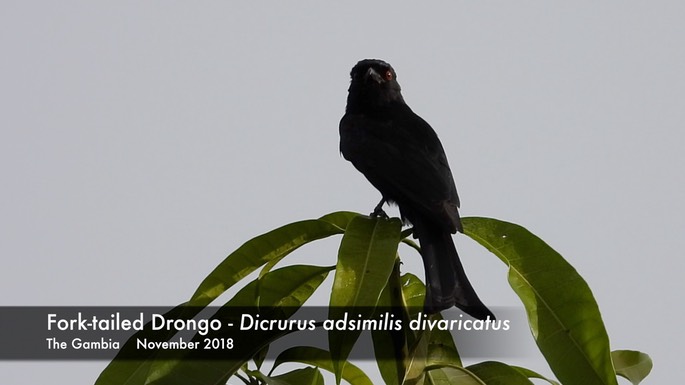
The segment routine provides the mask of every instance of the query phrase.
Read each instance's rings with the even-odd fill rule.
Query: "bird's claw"
[[[377,207],[369,216],[372,218],[376,218],[389,219],[389,217],[382,208]]]
[[[382,208],[385,203],[386,203],[386,199],[383,197],[380,201],[375,207],[373,211],[369,216],[372,218],[378,218],[389,219],[389,217],[384,211]]]

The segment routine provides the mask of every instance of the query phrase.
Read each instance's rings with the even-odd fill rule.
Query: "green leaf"
[[[324,385],[324,380],[322,374],[317,368],[307,367],[308,368],[299,369],[280,375],[272,377],[268,376],[256,371],[252,371],[249,373],[260,379],[268,385]]]
[[[430,338],[430,331],[419,331],[417,342],[412,347],[405,363],[406,371],[405,376],[405,384],[421,384],[425,381],[426,359],[428,354],[428,350]]]
[[[638,351],[626,350],[618,350],[611,353],[616,373],[616,374],[627,379],[634,385],[638,384],[651,372],[652,366],[652,359],[646,354]]]
[[[263,363],[267,356],[269,349],[269,345],[267,345],[258,352],[252,358],[253,361],[255,365],[258,370],[262,368],[261,367]]]
[[[524,375],[516,369],[504,363],[492,361],[488,361],[472,365],[467,367],[467,370],[474,374],[485,384],[490,385],[533,385],[533,383]]]
[[[425,359],[425,367],[433,367],[443,365],[451,365],[457,367],[461,367],[462,365],[459,354],[455,345],[452,334],[446,330],[435,329],[431,331],[428,339],[427,356]],[[412,274],[406,273],[401,277],[402,291],[405,305],[409,311],[412,319],[416,319],[419,312],[423,311],[423,306],[425,294],[425,286],[419,278]],[[439,314],[435,314],[430,316],[430,320],[440,320],[444,318]],[[411,341],[412,346],[416,341]],[[444,376],[444,373],[439,374]],[[434,377],[439,375],[437,373]]]
[[[286,362],[297,362],[312,365],[331,372],[335,372],[332,362],[330,353],[328,351],[314,347],[302,346],[287,349],[280,353],[274,362],[273,369]],[[351,385],[373,385],[372,382],[364,372],[354,365],[348,362],[345,366],[340,376]]]
[[[414,345],[409,359],[405,365],[407,366],[407,372],[406,377],[413,382],[427,381],[430,378],[423,378],[432,370],[447,367],[462,369],[462,364],[452,336],[450,332],[446,330],[434,329],[436,330],[423,330],[419,332],[419,338]],[[436,321],[444,319],[440,313],[429,315],[430,321]],[[445,375],[445,373],[435,373],[435,378],[440,375]]]
[[[426,358],[426,366],[432,366],[441,363],[450,363],[451,365],[462,366],[460,358],[451,333],[446,330],[436,329],[431,331],[428,349],[428,355]],[[410,310],[410,315],[413,319],[417,318],[418,312],[423,310],[423,306],[425,294],[425,286],[419,278],[412,274],[407,273],[402,276],[401,281],[403,297],[405,305]],[[432,320],[440,320],[444,318],[439,314],[435,314],[430,316]]]
[[[392,272],[385,287],[382,292],[377,305],[375,319],[379,319],[382,313],[388,319],[402,322],[403,327],[399,330],[375,330],[371,332],[376,361],[381,375],[386,384],[403,384],[406,369],[404,365],[408,352],[408,340],[414,341],[413,331],[405,327],[408,321],[408,317],[402,296],[402,286],[400,274],[400,260],[396,259]]]
[[[347,227],[353,218],[362,215],[356,212],[342,211],[337,212],[329,213],[319,218],[320,222],[321,221],[327,222],[337,227],[344,232]]]
[[[307,220],[286,225],[257,237],[247,242],[231,254],[212,271],[200,285],[191,299],[192,303],[184,304],[182,314],[177,314],[175,318],[180,319],[189,319],[197,315],[201,308],[209,304],[226,290],[253,271],[268,262],[281,259],[299,247],[311,241],[343,233],[351,219],[360,214],[348,212],[336,212],[326,215],[316,220]],[[148,376],[153,361],[147,360],[132,361],[115,359],[103,371],[98,380],[98,384],[142,384]],[[234,306],[253,306],[257,304],[257,289],[256,283],[243,289],[251,289],[253,293],[248,293],[243,290],[241,295],[234,297]],[[156,362],[155,365],[158,370],[161,362]],[[175,362],[165,363],[174,367]],[[156,353],[150,353],[153,360]]]
[[[421,253],[421,249],[419,245],[413,240],[405,237],[400,241],[413,249],[418,253],[420,254]]]
[[[375,306],[392,270],[395,260],[401,226],[401,221],[396,218],[388,219],[357,216],[351,221],[346,230],[340,246],[333,289],[330,301],[330,307],[339,308],[360,306],[371,307]]]
[[[224,325],[228,322],[239,323],[240,314],[236,314],[233,308],[251,306],[261,299],[265,302],[261,304],[259,314],[262,319],[288,319],[308,299],[326,277],[331,268],[302,265],[293,265],[272,271],[259,280],[252,281],[242,289],[219,311]],[[236,332],[229,330],[222,330],[208,334],[206,338],[233,338],[235,348],[225,351],[221,361],[207,360],[183,360],[182,356],[171,360],[165,360],[159,363],[154,363],[147,383],[159,381],[165,384],[182,384],[190,380],[205,384],[214,384],[227,379],[232,375],[246,362],[275,340],[287,333],[278,330],[254,332]]]
[[[438,364],[443,364],[447,363],[454,366],[463,366],[452,336],[449,331],[436,329],[431,331],[428,349],[428,355],[426,359],[426,366],[432,366]],[[431,319],[438,320],[443,319],[441,315],[437,314]]]
[[[511,366],[515,369],[528,378],[540,379],[545,381],[552,385],[560,385],[559,383],[555,381],[545,377],[538,373],[532,370],[526,368],[515,366]]]
[[[327,267],[323,267],[307,265],[290,265],[267,274],[259,280],[259,307],[300,307],[319,286],[327,276],[330,271],[334,269],[334,266]]]
[[[416,318],[418,312],[423,311],[423,309],[425,298],[425,285],[418,277],[410,273],[405,273],[401,278],[401,283],[403,300],[405,305],[409,311],[410,318]]]
[[[145,383],[147,377],[155,357],[155,352],[150,352],[145,359],[132,360],[128,359],[132,353],[138,356],[138,351],[136,345],[136,338],[149,338],[155,340],[162,340],[170,338],[174,333],[165,330],[157,331],[151,330],[151,324],[147,323],[143,330],[136,333],[126,341],[116,356],[101,373],[96,381],[95,385],[105,385],[124,384],[128,385],[141,384]],[[180,304],[164,314],[164,318],[172,318],[179,317],[184,311],[185,304]]]
[[[353,312],[356,320],[364,320],[370,318],[391,272],[395,261],[402,223],[398,218],[389,219],[355,216],[348,225],[340,245],[336,270],[330,302],[329,320],[341,320],[347,311]],[[344,364],[361,331],[339,330],[335,328],[329,331],[329,345],[334,364],[336,379],[339,383]],[[358,319],[355,314],[363,314]]]
[[[207,384],[225,383],[230,376],[241,367],[243,363],[267,346],[270,341],[263,341],[264,339],[248,345],[236,345],[236,349],[232,349],[230,353],[235,356],[233,360],[219,361],[185,360],[183,356],[171,356],[164,359],[157,359],[151,362],[151,368],[145,382],[140,384],[149,384],[180,385],[188,383]],[[230,301],[225,304],[223,308],[255,306],[258,299],[258,281],[254,280],[241,289]],[[215,333],[211,333],[206,336],[211,339],[217,337]],[[235,337],[241,337],[245,333],[238,333]],[[254,354],[249,350],[254,348]],[[237,358],[244,356],[244,360]],[[164,355],[163,350],[159,355]]]
[[[338,228],[342,232],[343,232],[351,220],[351,219],[361,214],[351,212],[341,211],[340,212],[336,212],[325,215],[318,220],[320,221],[327,222]],[[288,254],[286,253],[272,259],[267,262],[264,266],[260,272],[260,278],[273,269],[273,267],[281,261]]]
[[[475,375],[464,368],[460,368],[451,366],[445,366],[443,367],[429,369],[426,374],[426,380],[424,383],[428,385],[486,385],[481,381]]]
[[[595,384],[618,385],[611,361],[608,337],[597,305],[589,287],[575,269],[543,241],[521,226],[493,219],[492,218],[462,218],[465,233],[492,252],[509,266],[508,281],[524,304],[532,333],[538,346],[555,374],[564,385],[590,385]]]
[[[339,212],[326,215],[320,219],[300,221],[286,225],[249,240],[223,260],[204,280],[199,286],[191,298],[190,303],[196,306],[206,306],[237,282],[261,266],[272,261],[281,259],[304,244],[333,235],[343,233],[346,226],[355,214],[347,212]]]
[[[490,361],[486,361],[464,368],[453,365],[447,365],[431,366],[427,368],[427,383],[433,385],[534,385],[518,368],[500,362]]]

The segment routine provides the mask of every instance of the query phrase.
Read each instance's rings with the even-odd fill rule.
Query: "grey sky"
[[[338,153],[338,122],[343,113],[350,67],[361,58],[382,58],[394,65],[407,103],[437,130],[452,165],[465,215],[490,216],[522,224],[552,245],[574,265],[590,284],[600,305],[614,347],[649,352],[656,364],[648,385],[673,381],[678,363],[674,348],[682,344],[683,234],[685,83],[685,3],[677,1],[475,2],[438,2],[422,7],[394,2],[296,3],[210,2],[52,2],[6,1],[0,5],[0,143],[0,253],[4,262],[0,274],[1,305],[172,305],[186,300],[201,280],[225,255],[249,238],[283,224],[339,210],[370,211],[380,196]],[[456,236],[469,276],[487,305],[518,305],[508,285],[503,264],[463,236]],[[106,363],[4,363],[0,363],[0,375],[5,383],[92,383]],[[335,260],[335,241],[303,250],[299,260],[325,264]],[[421,273],[420,260],[407,249],[404,269]],[[548,373],[541,358],[529,366]]]

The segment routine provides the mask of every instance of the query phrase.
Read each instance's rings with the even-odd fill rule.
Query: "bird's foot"
[[[389,217],[384,211],[382,208],[386,201],[384,197],[375,207],[373,211],[369,216],[372,218],[378,218],[389,219]]]
[[[376,218],[389,219],[389,217],[382,208],[378,207],[376,207],[373,212],[368,215],[372,218]]]

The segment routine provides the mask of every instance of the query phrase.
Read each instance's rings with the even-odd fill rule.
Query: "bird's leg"
[[[375,218],[379,217],[387,219],[389,218],[387,214],[383,211],[382,206],[386,203],[386,199],[382,198],[380,202],[378,203],[374,209],[374,210],[370,215],[370,217]]]

